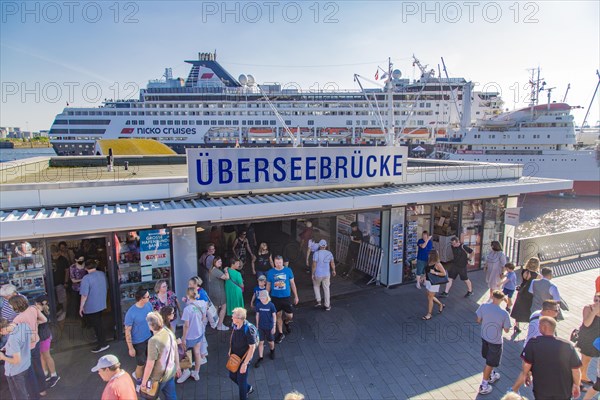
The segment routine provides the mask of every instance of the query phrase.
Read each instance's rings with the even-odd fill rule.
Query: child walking
[[[516,289],[516,282],[515,265],[512,263],[507,263],[504,267],[505,273],[501,283],[503,290],[504,295],[505,293],[507,304],[506,310],[510,313],[512,306],[512,298]]]
[[[259,296],[262,291],[266,291],[266,276],[264,275],[259,275],[257,279],[257,285],[254,289],[253,294],[253,296],[251,300],[251,308],[255,310],[256,312],[256,310],[261,303]]]
[[[268,342],[270,350],[270,357],[273,361],[275,357],[275,349],[274,336],[276,329],[276,309],[274,305],[271,301],[270,297],[267,291],[263,289],[258,296],[260,302],[256,307],[256,313],[257,325],[259,333],[259,345],[258,347],[259,357],[253,367],[258,368],[263,359],[264,348],[264,340]]]

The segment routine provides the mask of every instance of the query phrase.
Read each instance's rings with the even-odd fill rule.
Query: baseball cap
[[[266,276],[264,275],[260,275],[258,278],[259,281],[266,281]]]
[[[325,239],[321,239],[319,242],[319,246],[322,247],[326,247],[327,245],[327,241]]]
[[[115,355],[109,354],[108,355],[102,356],[98,361],[97,365],[91,369],[92,372],[96,372],[101,369],[110,367],[119,363],[119,360]]]

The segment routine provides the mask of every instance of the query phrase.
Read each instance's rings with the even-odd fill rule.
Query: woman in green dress
[[[243,289],[244,285],[242,276],[239,271],[240,267],[240,262],[239,258],[231,258],[230,268],[226,269],[229,274],[229,279],[225,281],[226,307],[228,316],[231,316],[233,309],[240,307],[244,308]]]

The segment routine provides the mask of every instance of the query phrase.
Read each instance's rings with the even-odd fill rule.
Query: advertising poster
[[[139,232],[140,242],[140,262],[142,269],[142,281],[144,281],[144,275],[148,275],[151,277],[147,280],[152,280],[152,269],[159,267],[171,267],[170,248],[170,232],[166,229],[158,229],[156,230],[143,230]]]

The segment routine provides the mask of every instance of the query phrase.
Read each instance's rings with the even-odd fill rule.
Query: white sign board
[[[190,193],[198,193],[244,191],[253,191],[267,189],[329,187],[384,184],[401,182],[406,172],[407,156],[407,147],[382,146],[380,147],[335,147],[269,148],[239,148],[187,149],[188,181]]]
[[[520,213],[521,207],[516,207],[514,208],[506,208],[505,211],[505,221],[504,221],[506,225],[517,226],[519,225],[520,221]]]

